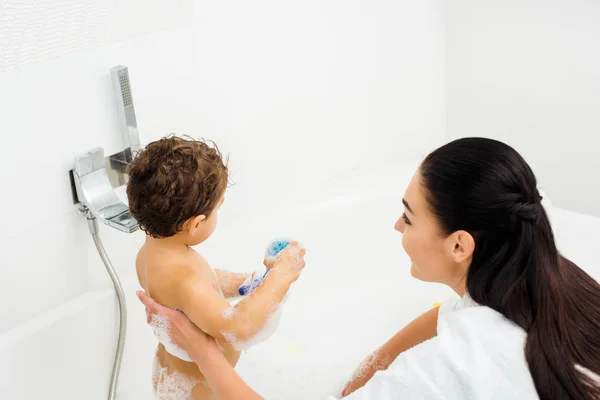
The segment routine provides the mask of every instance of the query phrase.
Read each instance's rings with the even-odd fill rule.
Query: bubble
[[[388,361],[388,357],[381,355],[379,351],[376,351],[371,354],[364,360],[361,363],[354,372],[352,376],[351,380],[356,380],[361,379],[365,377],[370,374],[374,374],[376,371],[385,370],[389,365]]]
[[[215,342],[217,346],[217,347],[222,354],[226,353],[224,348],[219,341],[220,340],[215,340]]]
[[[252,347],[257,345],[269,339],[276,331],[282,315],[282,310],[280,305],[276,305],[273,312],[267,316],[264,326],[254,335],[246,340],[242,340],[238,338],[235,332],[222,330],[221,333],[224,339],[238,351],[246,351]]]
[[[236,311],[234,307],[230,307],[226,309],[225,309],[222,314],[223,318],[228,321],[232,320],[236,313]]]
[[[166,316],[153,314],[152,316],[152,320],[150,324],[156,337],[160,343],[164,346],[167,352],[176,357],[188,362],[192,362],[192,360],[186,352],[174,343],[172,339],[169,334],[170,322]]]
[[[157,399],[162,400],[182,400],[191,398],[193,389],[196,385],[201,383],[207,386],[206,381],[198,380],[200,379],[190,377],[176,370],[172,371],[169,375],[167,367],[162,367],[157,358],[154,359],[152,377],[154,388],[154,393]]]
[[[243,349],[243,347],[242,342],[237,340],[237,335],[233,332],[222,330],[220,333],[227,342],[233,346],[235,350],[239,351]]]

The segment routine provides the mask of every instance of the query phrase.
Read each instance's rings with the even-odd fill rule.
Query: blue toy
[[[245,296],[251,293],[259,286],[262,281],[267,275],[271,269],[267,269],[262,275],[261,271],[254,271],[243,283],[239,288],[238,292],[241,296]],[[268,246],[265,253],[265,259],[274,258],[284,249],[291,243],[291,240],[278,239],[271,242]]]

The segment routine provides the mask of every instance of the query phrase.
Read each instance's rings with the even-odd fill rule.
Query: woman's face
[[[404,205],[404,212],[395,225],[395,229],[402,233],[402,244],[411,261],[411,276],[423,281],[444,283],[456,289],[457,282],[462,282],[470,261],[466,263],[456,257],[457,235],[446,236],[442,232],[435,217],[432,213],[426,200],[424,190],[421,184],[418,170],[410,182],[402,201]]]

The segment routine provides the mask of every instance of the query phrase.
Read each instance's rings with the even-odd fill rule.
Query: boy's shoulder
[[[140,260],[144,265],[146,282],[155,298],[162,297],[168,304],[172,296],[181,289],[182,285],[191,280],[212,282],[214,273],[207,261],[198,253],[192,249],[188,249],[191,251],[183,252],[158,252],[155,254],[150,253],[139,255],[137,261],[139,269]]]
[[[171,273],[175,270],[194,270],[200,268],[210,268],[208,263],[198,252],[191,248],[186,251],[168,251],[170,250],[148,248],[142,247],[139,251],[136,258],[136,264],[147,266],[147,269],[159,272],[167,272]]]

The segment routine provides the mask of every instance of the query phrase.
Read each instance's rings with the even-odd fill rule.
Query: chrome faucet
[[[139,229],[139,225],[129,211],[128,205],[121,201],[114,190],[127,183],[127,168],[141,147],[127,66],[118,66],[111,69],[110,73],[116,97],[118,117],[124,146],[124,150],[105,158],[103,148],[96,148],[91,150],[75,159],[75,166],[71,173],[71,179],[74,203],[80,205],[80,209],[87,209],[104,223],[121,231],[130,233]]]
[[[114,190],[110,180],[106,166],[103,148],[96,148],[75,159],[75,167],[72,173],[75,186],[76,195],[79,203],[82,210],[88,209],[95,216],[107,225],[124,232],[130,233],[140,229],[137,221],[130,213],[128,205],[122,202]]]

